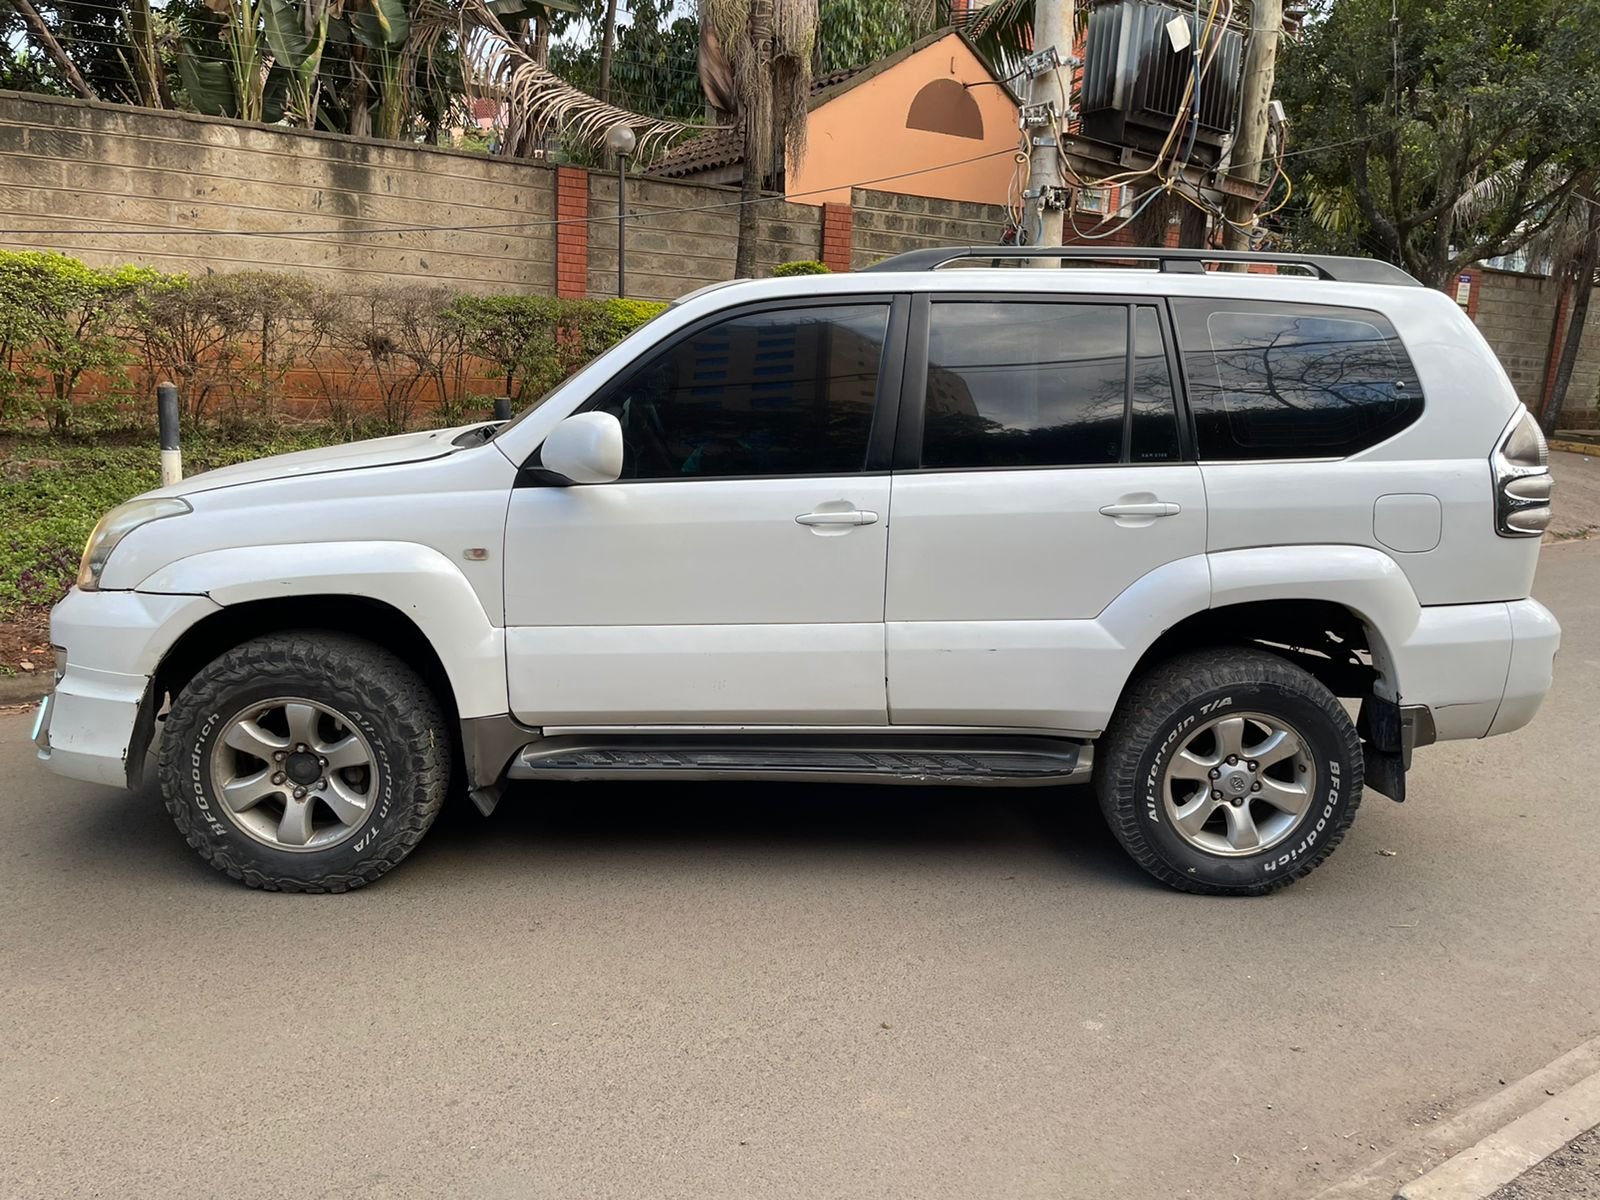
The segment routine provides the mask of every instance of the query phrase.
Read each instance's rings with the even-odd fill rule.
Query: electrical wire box
[[[1130,148],[1154,156],[1166,145],[1169,157],[1214,167],[1232,130],[1238,106],[1245,31],[1202,3],[1197,17],[1195,8],[1145,0],[1105,0],[1090,7],[1085,46],[1082,91],[1082,133],[1087,138]],[[1173,31],[1187,29],[1187,39]]]

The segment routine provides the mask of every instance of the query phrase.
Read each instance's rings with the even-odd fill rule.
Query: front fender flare
[[[505,714],[508,706],[503,630],[490,619],[474,589],[460,570],[438,550],[415,543],[391,541],[304,543],[281,547],[242,547],[211,551],[177,560],[159,569],[138,585],[139,592],[206,596],[222,607],[255,601],[324,595],[361,597],[387,604],[411,620],[428,640],[445,668],[461,718]]]

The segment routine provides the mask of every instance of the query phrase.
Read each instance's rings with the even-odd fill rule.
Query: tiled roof
[[[741,163],[743,158],[743,130],[733,127],[714,128],[679,144],[647,168],[648,174],[665,177],[682,177],[709,170]]]

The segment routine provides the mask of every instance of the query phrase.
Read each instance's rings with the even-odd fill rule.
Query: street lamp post
[[[626,126],[620,125],[612,128],[606,136],[606,146],[618,156],[618,236],[617,291],[619,299],[625,297],[625,237],[626,203],[625,195],[627,162],[636,145],[636,136],[633,130]]]

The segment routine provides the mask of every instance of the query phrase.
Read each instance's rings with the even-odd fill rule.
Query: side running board
[[[849,736],[816,735],[732,736],[615,735],[547,738],[530,743],[514,757],[506,774],[509,779],[585,780],[669,778],[683,780],[747,780],[1009,786],[1046,786],[1087,781],[1092,773],[1092,750],[1089,744],[1053,738],[1020,736],[928,737],[872,733]]]

